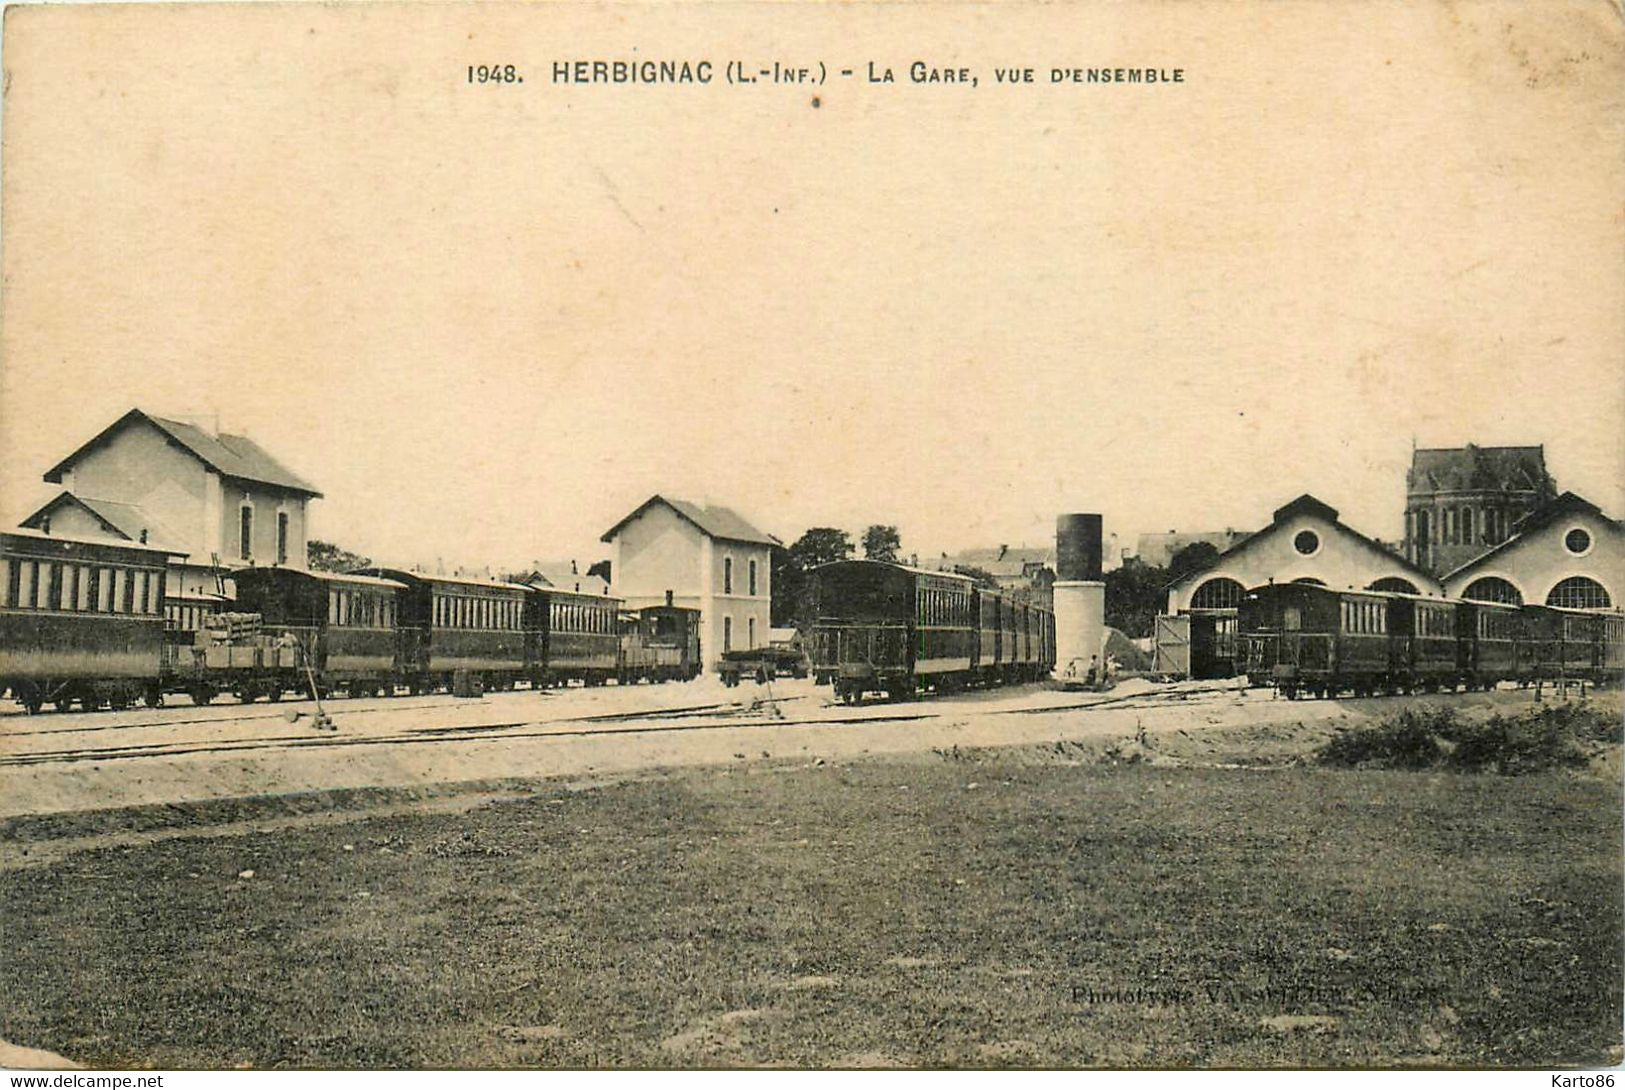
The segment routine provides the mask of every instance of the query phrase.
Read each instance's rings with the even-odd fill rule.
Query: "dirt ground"
[[[1247,744],[1231,755],[1237,764],[1257,763],[1319,743],[1330,731],[1384,714],[1403,698],[1284,702],[1266,690],[1243,690],[1230,683],[1151,684],[1134,678],[1109,693],[1067,692],[1033,685],[939,699],[845,707],[807,680],[729,689],[709,679],[688,684],[492,694],[476,700],[431,697],[329,701],[335,732],[312,729],[312,704],[182,707],[127,712],[0,717],[0,820],[21,816],[310,793],[392,790],[444,794],[531,779],[630,776],[658,769],[777,759],[832,760],[869,755],[1043,745],[1089,750],[1128,740],[1157,760],[1215,762],[1224,746],[1215,732],[1247,730]],[[1518,707],[1532,702],[1527,691],[1413,699],[1450,700],[1466,706]]]
[[[337,732],[311,730],[312,704],[181,707],[136,712],[0,717],[0,869],[46,861],[112,843],[137,844],[213,829],[225,833],[330,823],[363,812],[381,815],[464,812],[500,799],[526,797],[551,781],[578,787],[658,777],[683,769],[755,765],[820,766],[876,757],[1011,766],[1100,763],[1267,771],[1300,762],[1338,731],[1370,722],[1411,703],[1448,703],[1484,714],[1533,706],[1534,694],[1521,691],[1357,700],[1288,701],[1226,682],[1159,684],[1133,679],[1108,692],[1067,692],[1036,685],[937,699],[847,707],[807,681],[729,689],[715,683],[492,694],[474,701],[439,697],[329,702]]]

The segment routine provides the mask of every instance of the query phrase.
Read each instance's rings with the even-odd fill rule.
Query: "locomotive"
[[[893,699],[904,699],[925,687],[950,692],[974,684],[985,685],[1041,679],[1052,671],[1056,660],[1054,613],[1048,607],[979,586],[971,578],[955,573],[925,571],[883,561],[853,560],[831,562],[812,569],[814,616],[809,653],[816,682],[832,684],[837,698],[854,704],[870,691],[884,692]]]
[[[166,694],[185,693],[201,705],[228,691],[244,702],[301,694],[393,695],[401,687],[418,694],[451,687],[462,676],[474,689],[555,686],[574,680],[591,685],[692,679],[700,674],[699,611],[667,604],[627,611],[621,600],[529,585],[383,569],[341,574],[278,568],[237,570],[235,612],[208,613],[194,632],[177,625],[173,601],[166,617],[167,551],[133,543],[81,539],[23,529],[0,532],[0,685],[32,714],[43,707],[160,705]]]
[[[1585,679],[1600,683],[1618,682],[1625,667],[1625,614],[1427,597],[1375,591],[1339,591],[1310,583],[1261,585],[1245,593],[1238,608],[1239,666],[1250,684],[1273,684],[1284,696],[1334,696],[1346,691],[1355,695],[1484,688],[1508,681],[1524,685],[1548,679]]]

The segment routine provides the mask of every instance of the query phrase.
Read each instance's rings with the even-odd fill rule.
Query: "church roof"
[[[1545,465],[1543,446],[1497,447],[1480,447],[1470,444],[1460,448],[1415,449],[1407,480],[1408,491],[1415,493],[1460,491],[1530,491],[1550,493],[1555,491]]]

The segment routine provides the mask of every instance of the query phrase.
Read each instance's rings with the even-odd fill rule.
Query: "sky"
[[[1051,542],[1058,513],[1095,510],[1124,544],[1140,532],[1261,527],[1275,507],[1309,491],[1366,534],[1398,539],[1411,447],[1542,443],[1557,484],[1625,515],[1625,238],[1621,21],[1602,3],[1404,5],[764,6],[501,8],[346,6],[8,10],[3,158],[4,294],[0,362],[0,511],[14,522],[53,494],[42,472],[132,406],[246,432],[322,490],[311,533],[388,562],[493,565],[606,555],[598,535],[654,492],[727,505],[788,542],[812,525],[897,524],[907,553]],[[551,81],[552,61],[595,57],[748,58],[855,68],[823,86],[572,86]],[[1182,84],[1051,85],[1054,66],[1181,66]],[[973,69],[976,88],[909,83],[912,60]],[[524,84],[470,86],[466,65],[515,62]],[[1034,66],[1035,86],[995,85],[994,66]],[[900,83],[868,84],[871,60]]]

